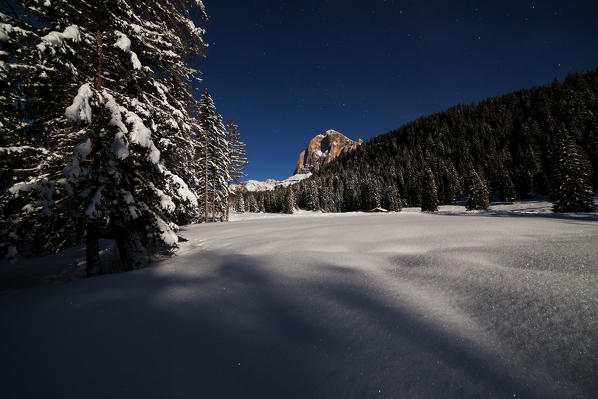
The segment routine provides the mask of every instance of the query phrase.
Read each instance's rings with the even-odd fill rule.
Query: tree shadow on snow
[[[6,376],[8,397],[42,396],[50,393],[58,397],[181,397],[255,398],[476,397],[492,395],[500,397],[558,397],[559,393],[526,380],[525,373],[505,367],[495,356],[431,323],[406,308],[391,304],[364,288],[362,272],[349,273],[323,264],[317,278],[291,277],[277,273],[276,265],[264,265],[249,257],[228,255],[205,251],[187,273],[174,273],[158,268],[82,281],[70,287],[71,304],[52,302],[51,286],[37,290],[0,318],[13,321],[4,333],[5,361],[0,370]],[[45,311],[36,316],[36,330],[20,324],[29,307],[43,300]]]

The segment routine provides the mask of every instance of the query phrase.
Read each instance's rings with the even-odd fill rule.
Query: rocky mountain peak
[[[330,162],[343,153],[353,150],[364,142],[360,139],[357,141],[353,141],[337,131],[330,129],[325,132],[325,134],[320,134],[314,137],[309,143],[306,149],[300,153],[295,172],[295,174],[302,173],[317,172],[321,166]]]

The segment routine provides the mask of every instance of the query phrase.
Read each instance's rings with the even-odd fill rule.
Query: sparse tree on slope
[[[583,151],[575,142],[568,132],[564,125],[557,132],[555,137],[553,157],[554,161],[554,170],[552,188],[552,194],[553,208],[554,212],[595,212],[594,195],[590,180],[590,173],[591,167]]]

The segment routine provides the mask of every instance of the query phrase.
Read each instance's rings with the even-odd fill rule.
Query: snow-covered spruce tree
[[[221,115],[217,113],[217,127],[216,134],[210,142],[212,145],[210,149],[210,158],[212,161],[210,164],[211,169],[210,174],[212,176],[210,201],[211,201],[212,220],[215,221],[218,215],[221,220],[226,213],[228,202],[230,174],[229,169],[230,164],[228,143],[226,139],[226,131],[222,121]]]
[[[423,180],[422,193],[422,200],[421,209],[422,211],[433,212],[438,211],[438,194],[433,172],[429,166],[426,166]]]
[[[247,203],[248,208],[248,212],[252,212],[254,213],[259,212],[259,207],[257,201],[255,197],[255,193],[248,193],[248,199]]]
[[[245,169],[248,164],[246,145],[241,139],[240,130],[231,117],[226,126],[227,137],[229,153],[229,170],[231,178],[230,184],[240,184],[241,179],[246,176]],[[229,216],[229,209],[237,200],[234,198],[229,196],[226,211],[226,219],[228,222]]]
[[[203,212],[202,218],[205,223],[209,222],[209,198],[209,194],[211,189],[210,182],[212,180],[210,174],[210,162],[213,162],[210,158],[210,140],[213,135],[209,132],[214,129],[217,121],[215,107],[207,89],[206,89],[200,98],[198,115],[199,117],[199,129],[196,146],[197,152],[198,168],[197,172],[199,189],[198,192],[198,201],[201,213]]]
[[[593,212],[596,210],[594,202],[594,195],[591,184],[590,175],[591,166],[583,151],[575,142],[564,125],[557,130],[554,140],[553,151],[553,159],[554,171],[552,185],[552,199],[554,212]]]
[[[70,123],[64,117],[64,110],[70,102],[70,98],[53,95],[57,91],[64,90],[65,84],[72,80],[74,65],[67,59],[76,57],[76,47],[81,38],[76,27],[68,27],[59,33],[32,26],[27,21],[35,19],[35,13],[28,5],[12,7],[10,3],[3,3],[0,16],[0,87],[2,94],[0,98],[0,185],[0,255],[14,256],[19,252],[36,252],[59,249],[76,241],[78,229],[66,206],[65,186],[62,171],[77,140]],[[47,43],[64,58],[58,61],[56,57],[43,59],[41,51]]]
[[[385,202],[384,206],[387,210],[396,212],[402,210],[401,204],[400,195],[396,186],[393,181],[388,187],[385,194]]]
[[[224,216],[227,207],[230,176],[229,168],[230,164],[229,151],[227,136],[227,132],[222,122],[222,118],[217,111],[208,89],[205,90],[199,102],[199,115],[200,135],[198,141],[198,156],[199,162],[198,179],[200,187],[200,204],[204,214],[204,222],[210,221],[210,211],[212,216],[211,220],[215,221],[217,212]]]
[[[474,169],[470,173],[470,180],[467,195],[466,206],[466,210],[484,210],[490,208],[489,196],[489,192],[487,186]]]
[[[372,176],[370,180],[369,191],[369,208],[372,209],[379,207],[381,207],[382,201],[382,185],[380,181],[376,176]]]
[[[515,186],[508,172],[504,167],[497,172],[499,176],[499,190],[500,199],[507,204],[511,204],[515,201],[516,197],[516,193]]]
[[[236,196],[238,197],[235,209],[238,212],[242,212],[242,213],[246,212],[245,205],[244,197],[242,193],[240,193]]]
[[[306,197],[305,202],[306,200],[306,209],[314,211],[320,210],[319,191],[317,186],[313,179],[309,179],[307,182]]]
[[[38,136],[45,135],[51,143],[56,135],[64,138],[61,154],[73,153],[69,162],[60,163],[64,174],[55,176],[39,172],[11,187],[10,191],[16,197],[36,191],[42,185],[47,186],[47,197],[55,196],[60,185],[67,194],[62,202],[49,201],[48,212],[54,214],[61,213],[63,208],[72,212],[69,226],[76,221],[84,225],[87,244],[88,272],[99,265],[98,238],[102,236],[116,239],[125,270],[130,269],[139,257],[146,258],[151,244],[164,244],[170,247],[176,246],[175,221],[189,221],[195,216],[197,201],[193,188],[193,175],[184,169],[194,160],[193,145],[189,137],[192,121],[187,112],[194,101],[189,87],[195,71],[186,64],[188,57],[201,53],[203,46],[201,29],[195,27],[192,18],[203,11],[201,3],[194,1],[162,1],[132,2],[107,0],[90,3],[55,0],[51,2],[21,0],[20,4],[25,11],[20,17],[23,22],[36,18],[37,44],[30,54],[45,71],[39,81],[46,84],[48,95],[32,98],[30,102],[46,109],[30,125]]]
[[[240,130],[231,117],[226,125],[227,139],[229,146],[230,172],[231,180],[231,184],[239,184],[242,178],[246,177],[245,169],[248,164],[246,145],[241,139]]]

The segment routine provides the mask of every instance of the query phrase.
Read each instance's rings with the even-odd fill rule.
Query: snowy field
[[[594,215],[554,215],[546,202],[531,202],[506,206],[496,205],[491,212],[465,213],[462,207],[442,207],[438,214],[422,214],[411,208],[396,214],[351,214],[234,215],[235,222],[190,226],[179,233],[184,240],[177,255],[150,268],[127,273],[19,289],[5,287],[0,296],[2,398],[48,397],[73,398],[137,397],[142,398],[350,398],[463,397],[585,398],[598,397],[598,217]],[[76,271],[84,252],[74,248],[65,254],[31,261],[31,267],[55,266],[71,257],[67,263]]]

